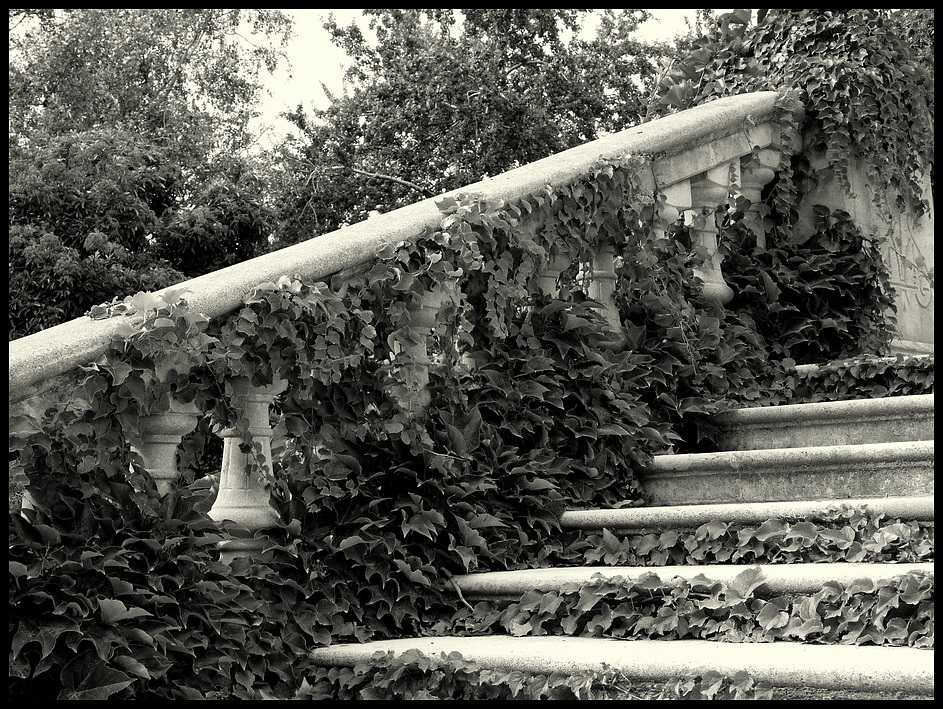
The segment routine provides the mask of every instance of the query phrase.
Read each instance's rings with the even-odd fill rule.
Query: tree
[[[603,11],[593,39],[586,39],[581,32],[588,10],[496,9],[459,10],[365,10],[376,41],[369,41],[357,24],[343,29],[331,20],[325,24],[337,45],[345,49],[353,62],[346,78],[351,90],[325,110],[307,114],[300,107],[289,116],[305,135],[303,140],[283,144],[282,221],[278,236],[280,244],[292,243],[366,218],[373,210],[384,212],[550,155],[640,121],[655,84],[656,59],[671,51],[669,44],[645,44],[633,38],[633,31],[649,14],[642,10]]]
[[[151,290],[252,257],[266,247],[273,216],[262,203],[258,161],[246,151],[252,140],[247,126],[261,91],[260,72],[273,69],[278,57],[276,42],[286,40],[291,24],[281,13],[267,10],[124,10],[10,10],[10,217],[11,339],[81,315],[94,304],[141,290]],[[256,44],[249,44],[243,34],[251,31]]]

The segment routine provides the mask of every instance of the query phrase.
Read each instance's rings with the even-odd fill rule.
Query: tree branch
[[[356,174],[364,176],[393,182],[413,189],[423,194],[428,197],[432,197],[437,196],[432,191],[415,183],[399,178],[393,176],[365,171],[357,168],[338,165],[328,168],[334,170],[348,170]]]

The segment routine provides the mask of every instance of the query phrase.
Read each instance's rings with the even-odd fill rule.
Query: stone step
[[[566,529],[622,531],[632,533],[673,529],[693,529],[703,524],[717,520],[734,523],[759,524],[771,519],[819,520],[831,508],[838,508],[842,505],[856,506],[867,505],[872,512],[885,514],[889,518],[918,521],[934,521],[934,499],[931,495],[910,497],[890,497],[825,500],[804,500],[772,502],[699,504],[637,507],[617,509],[571,510],[564,512],[560,521],[561,527]]]
[[[933,441],[919,441],[848,445],[786,448],[656,456],[648,469],[641,472],[640,481],[654,506],[762,502],[889,496],[924,496],[933,494]]]
[[[313,650],[309,655],[315,665],[329,667],[351,667],[360,662],[369,662],[376,651],[391,651],[398,654],[414,649],[437,658],[443,653],[459,652],[464,659],[484,667],[536,673],[619,672],[632,681],[662,681],[714,671],[730,676],[745,670],[756,680],[767,682],[775,687],[842,689],[888,694],[896,692],[933,696],[933,651],[915,648],[805,644],[785,642],[763,643],[727,643],[702,640],[623,640],[603,638],[551,636],[535,637],[476,636],[471,637],[430,637],[377,641],[360,644],[340,644]]]
[[[933,394],[860,400],[815,403],[740,409],[722,412],[712,419],[723,429],[717,446],[722,450],[747,450],[933,440]]]
[[[558,591],[569,584],[584,584],[599,578],[607,579],[622,578],[628,583],[636,582],[644,575],[655,574],[663,583],[678,578],[690,581],[700,576],[714,582],[729,584],[746,572],[758,571],[764,583],[756,588],[756,596],[768,597],[790,593],[816,593],[827,581],[835,581],[845,586],[859,580],[882,581],[913,571],[929,574],[933,573],[933,562],[891,564],[883,563],[840,563],[759,564],[755,565],[721,564],[703,565],[678,565],[653,567],[621,566],[564,567],[473,573],[455,576],[454,581],[466,600],[516,601],[527,591],[537,590],[541,592]]]

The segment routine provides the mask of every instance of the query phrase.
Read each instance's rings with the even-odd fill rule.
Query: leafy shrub
[[[724,262],[724,274],[736,294],[728,306],[731,310],[749,315],[758,335],[769,345],[770,356],[776,359],[790,359],[799,364],[822,363],[866,353],[885,355],[893,333],[894,294],[877,241],[866,239],[851,221],[847,213],[816,206],[814,232],[775,241],[767,248],[758,247],[749,234],[745,234],[741,222],[726,233],[728,254]]]
[[[283,695],[293,684],[289,669],[318,638],[314,629],[322,624],[309,596],[322,600],[317,580],[295,573],[307,583],[307,589],[283,576],[273,578],[263,561],[280,554],[275,547],[258,564],[230,567],[220,563],[217,543],[228,535],[226,529],[206,518],[208,489],[201,482],[161,498],[129,443],[135,439],[138,420],[180,383],[171,369],[162,383],[155,380],[154,356],[164,348],[170,331],[174,331],[180,353],[205,347],[211,339],[201,333],[207,321],[173,306],[153,309],[137,331],[98,365],[89,366],[67,405],[49,409],[38,422],[22,416],[15,424],[13,468],[27,478],[31,508],[10,514],[10,572],[11,694],[34,699],[187,698],[254,698]],[[157,300],[144,294],[128,300],[143,307]]]
[[[258,198],[260,186],[250,166],[236,159],[220,159],[202,171],[216,172],[216,178],[201,185],[194,176],[183,172],[173,150],[123,127],[92,129],[11,143],[9,264],[10,272],[10,339],[20,337],[80,316],[94,304],[172,285],[186,278],[239,262],[259,253],[267,244],[271,215]]]

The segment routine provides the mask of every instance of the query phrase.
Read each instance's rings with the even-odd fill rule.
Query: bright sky
[[[270,127],[262,143],[270,144],[292,129],[286,120],[278,118],[278,113],[301,103],[308,109],[328,107],[329,102],[321,87],[322,81],[335,96],[343,93],[342,77],[347,64],[346,54],[332,43],[322,25],[329,13],[333,13],[339,26],[347,26],[354,20],[363,20],[361,9],[288,9],[283,11],[293,18],[295,36],[286,50],[292,66],[290,71],[283,67],[265,81],[271,96],[263,101],[263,114],[259,121],[259,131],[264,126]],[[695,9],[650,9],[655,18],[640,26],[638,34],[642,39],[669,39],[686,31],[685,18],[693,19]],[[720,13],[730,10],[716,10]]]

